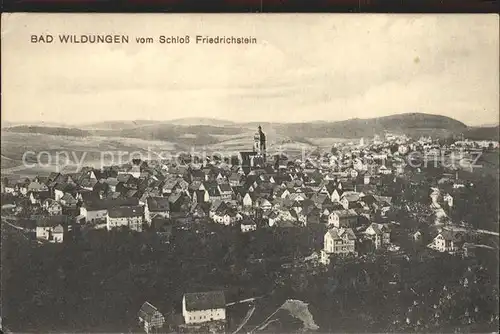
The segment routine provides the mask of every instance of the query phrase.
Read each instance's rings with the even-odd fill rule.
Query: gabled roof
[[[223,291],[213,291],[210,292],[186,293],[184,296],[186,309],[188,311],[195,311],[215,309],[225,308],[226,303],[224,293]]]
[[[158,309],[148,302],[145,302],[141,307],[138,313],[138,317],[139,317],[150,324],[153,317],[156,312],[159,312]]]
[[[108,213],[109,217],[114,218],[134,217],[138,217],[142,216],[143,212],[143,208],[140,206],[128,206],[126,207],[120,207],[112,208],[108,209]]]
[[[358,201],[360,198],[360,194],[356,192],[348,191],[347,191],[342,194],[342,198],[346,198],[348,200],[346,201],[353,202]]]
[[[54,181],[59,177],[60,173],[55,172],[51,172],[49,175],[48,180],[50,181]]]
[[[352,209],[347,209],[349,210],[336,210],[331,213],[333,213],[337,214],[339,217],[340,218],[356,217],[358,216],[356,212]]]
[[[444,230],[439,233],[445,240],[456,242],[462,241],[463,237],[463,235],[459,232],[453,232],[448,230]]]
[[[222,192],[232,192],[232,189],[229,184],[224,183],[219,185],[221,193]]]
[[[216,200],[212,202],[212,205],[210,210],[213,211],[217,211],[220,206],[224,203],[222,200]]]
[[[246,226],[250,225],[251,226],[256,225],[256,222],[250,218],[246,217],[248,218],[244,218],[241,222],[241,225],[248,225]]]
[[[378,225],[380,224],[372,223],[369,227],[373,230],[375,234],[381,234],[382,232],[382,230],[380,226]]]
[[[40,191],[47,190],[47,186],[45,184],[34,181],[33,181],[29,183],[28,187],[28,191]]]
[[[95,179],[87,178],[81,180],[80,185],[81,187],[92,188],[99,182]]]
[[[178,201],[182,196],[181,193],[172,193],[172,195],[171,193],[169,197],[168,195],[168,200],[170,203],[174,203]]]
[[[73,202],[76,203],[77,201],[71,194],[67,193],[66,193],[62,196],[61,201],[69,202]]]
[[[318,204],[322,204],[329,201],[329,198],[327,194],[317,193],[312,196],[311,200]]]
[[[148,211],[152,212],[162,212],[169,211],[169,202],[168,198],[164,197],[160,197],[154,196],[156,197],[151,197],[147,198]]]
[[[384,203],[391,204],[392,200],[392,197],[386,196],[384,196],[374,195],[374,198],[380,203]]]
[[[357,238],[356,237],[352,229],[350,228],[338,228],[334,227],[327,232],[334,240],[343,238],[344,235],[347,235],[347,238],[351,240],[355,240]]]
[[[240,182],[243,178],[243,176],[238,173],[234,172],[229,176],[228,180],[229,179],[231,181],[236,181]]]

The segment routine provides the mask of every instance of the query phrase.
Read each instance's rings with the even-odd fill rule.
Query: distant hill
[[[279,134],[313,138],[329,137],[346,138],[353,138],[368,137],[377,134],[383,134],[384,131],[405,133],[411,136],[429,135],[440,136],[444,136],[465,131],[468,127],[463,123],[448,117],[443,116],[418,113],[411,113],[368,119],[352,119],[344,121],[334,122],[325,122],[284,124],[278,125],[276,129]]]
[[[369,119],[352,119],[344,121],[334,122],[280,123],[259,122],[237,123],[207,118],[181,119],[166,122],[145,120],[131,121],[113,121],[88,124],[81,128],[34,126],[18,126],[3,128],[2,131],[22,133],[37,133],[42,134],[80,137],[89,136],[120,137],[173,142],[183,145],[210,145],[223,142],[228,136],[249,135],[258,125],[262,126],[268,137],[291,139],[298,142],[307,142],[315,138],[343,138],[350,139],[364,137],[370,137],[376,134],[382,134],[386,131],[405,134],[415,137],[423,135],[430,135],[436,137],[444,137],[463,134],[467,138],[479,140],[484,139],[498,139],[498,126],[485,128],[479,127],[468,127],[463,123],[451,118],[443,116],[418,113],[410,113]]]
[[[75,128],[59,127],[41,126],[21,125],[19,126],[15,126],[1,129],[2,131],[19,133],[36,133],[41,134],[61,136],[65,136],[84,137],[91,134],[87,131]]]
[[[240,124],[230,121],[211,118],[179,118],[181,119],[177,119],[166,122],[165,123],[176,125],[200,125],[220,127],[221,126],[237,126]]]
[[[80,128],[88,130],[115,130],[130,129],[135,128],[141,126],[162,123],[162,122],[146,120],[136,120],[134,121],[108,121],[89,123],[81,125]]]
[[[473,140],[482,140],[487,139],[496,140],[500,140],[500,128],[497,124],[497,126],[485,127],[469,127],[464,133],[464,137]]]
[[[66,124],[62,123],[44,122],[13,122],[2,120],[1,125],[2,129],[5,128],[13,127],[18,126],[33,126],[52,127],[57,127],[64,128],[71,127]]]
[[[80,128],[88,130],[118,130],[131,129],[142,126],[163,124],[168,125],[173,125],[190,126],[199,125],[220,127],[223,126],[237,126],[237,123],[229,121],[210,118],[181,118],[177,119],[165,121],[149,120],[118,121],[109,121],[97,122],[82,124]]]
[[[99,130],[91,131],[92,135],[105,136],[109,136],[144,139],[149,140],[159,140],[177,142],[186,145],[204,145],[213,144],[219,142],[213,135],[235,135],[242,132],[241,128],[233,127],[220,127],[205,125],[195,125],[185,126],[169,124],[151,124],[124,129],[116,130]]]

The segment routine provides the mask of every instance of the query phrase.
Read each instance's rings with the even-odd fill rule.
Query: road
[[[251,308],[249,310],[239,326],[238,327],[232,334],[236,334],[237,333],[244,327],[255,311],[256,307],[254,303]]]
[[[260,297],[255,297],[244,299],[242,300],[229,303],[226,304],[226,306],[231,306],[236,304],[248,302],[252,302],[256,300],[265,297],[263,296],[258,296]]]

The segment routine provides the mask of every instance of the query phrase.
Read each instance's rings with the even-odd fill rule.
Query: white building
[[[84,216],[86,222],[97,222],[106,220],[107,215],[108,211],[107,208],[99,203],[90,204],[88,203],[84,203],[80,208],[80,215]]]
[[[242,221],[240,226],[241,232],[245,233],[248,232],[255,231],[257,228],[256,222],[250,219],[246,219]]]
[[[197,324],[215,321],[226,321],[226,305],[224,293],[221,291],[211,291],[213,292],[189,293],[185,294],[182,301],[182,313],[186,324]]]
[[[432,243],[428,247],[436,250],[442,252],[448,252],[452,253],[458,250],[463,244],[462,237],[460,233],[455,233],[455,235],[452,231],[444,230],[434,238]]]
[[[321,257],[320,262],[326,265],[330,262],[330,257],[333,255],[339,255],[356,254],[355,247],[356,237],[352,229],[348,228],[332,228],[325,233],[324,240],[324,247],[321,253]]]
[[[65,225],[67,224],[67,216],[63,215],[54,216],[46,217],[38,221],[35,232],[37,239],[42,240],[53,243],[62,243],[64,240]]]
[[[142,231],[143,217],[143,208],[139,206],[130,206],[128,207],[124,207],[110,208],[107,215],[106,219],[107,227],[108,231],[114,228],[125,226],[132,230],[140,232]]]

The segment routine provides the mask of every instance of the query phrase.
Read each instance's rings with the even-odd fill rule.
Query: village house
[[[340,255],[355,254],[356,236],[351,228],[338,228],[334,227],[326,232],[324,239],[324,246],[321,252],[321,262],[326,265],[328,264],[331,256],[334,255]]]
[[[60,215],[62,212],[62,208],[61,204],[56,201],[52,199],[48,198],[42,203],[42,207],[49,213],[49,215],[55,216],[56,215]]]
[[[447,252],[451,253],[455,252],[460,249],[463,244],[462,235],[459,233],[455,233],[451,231],[447,230],[443,230],[437,234],[433,240],[429,247],[436,250],[440,252]]]
[[[86,178],[82,180],[79,185],[80,185],[80,187],[86,190],[90,190],[91,191],[93,190],[95,186],[98,182],[96,179],[90,178]]]
[[[59,199],[60,203],[64,206],[76,206],[78,202],[76,198],[71,194],[70,193],[66,193]]]
[[[106,222],[108,231],[114,228],[125,226],[132,230],[140,232],[142,231],[143,217],[144,211],[142,207],[138,206],[130,206],[128,207],[122,207],[110,208],[107,213]]]
[[[231,200],[233,193],[232,189],[230,185],[226,183],[219,183],[218,186],[218,191],[220,194],[220,198],[225,201],[227,200]]]
[[[107,202],[103,201],[95,201],[91,202],[84,202],[80,208],[80,215],[82,215],[87,223],[92,222],[90,223],[95,223],[101,221],[105,221],[107,214]]]
[[[241,232],[245,233],[248,232],[254,231],[257,229],[257,225],[255,221],[249,218],[244,218],[241,222],[240,226]]]
[[[328,217],[328,225],[338,228],[355,228],[358,223],[358,215],[355,210],[351,209],[341,210],[332,211]]]
[[[199,189],[203,189],[208,193],[209,199],[209,201],[222,200],[222,198],[221,193],[219,189],[219,185],[216,183],[209,182],[205,182],[203,185],[203,186],[204,187]],[[227,195],[226,198],[227,200]]]
[[[226,206],[222,206],[224,207],[219,207],[219,208],[214,214],[212,218],[214,222],[228,226],[233,225],[237,222],[241,221],[243,217],[242,216],[235,208],[228,207]]]
[[[150,197],[146,199],[146,204],[144,210],[145,221],[149,224],[151,224],[151,222],[155,217],[168,218],[170,217],[170,207],[169,203],[168,198],[164,197]]]
[[[17,194],[16,189],[15,182],[7,178],[3,178],[2,181],[2,193],[12,194],[16,195]]]
[[[57,216],[43,217],[37,220],[36,233],[36,239],[42,240],[53,243],[62,243],[64,240],[65,229],[67,228],[68,217],[64,215],[59,215]]]
[[[376,249],[384,247],[390,244],[390,240],[391,232],[390,227],[386,224],[382,224],[372,223],[364,232],[368,239],[372,241]]]
[[[267,199],[263,198],[259,198],[255,200],[254,205],[257,208],[259,208],[265,211],[268,211],[272,209],[272,204]]]
[[[254,203],[255,199],[256,201],[256,196],[252,193],[251,192],[247,192],[243,197],[242,202],[243,206],[246,207],[253,207]]]
[[[143,327],[146,333],[156,332],[164,326],[165,320],[164,316],[158,311],[158,309],[148,302],[145,302],[141,307],[138,313],[139,324]]]
[[[244,180],[244,178],[241,174],[234,172],[228,178],[230,186],[234,187],[239,186],[241,185]]]
[[[213,291],[211,292],[206,292],[188,293],[184,294],[182,302],[182,313],[186,324],[197,324],[215,321],[226,321],[226,305],[224,292],[220,291]]]

